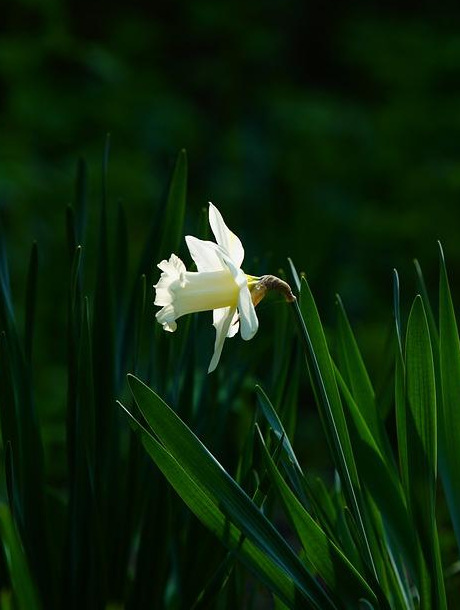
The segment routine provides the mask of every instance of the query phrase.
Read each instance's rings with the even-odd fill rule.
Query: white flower
[[[259,279],[246,275],[241,268],[244,257],[244,250],[239,238],[228,229],[220,213],[214,205],[209,203],[209,222],[217,243],[201,240],[191,236],[186,236],[186,243],[198,270],[197,272],[189,272],[182,261],[173,253],[169,260],[164,260],[157,265],[162,272],[159,282],[154,286],[156,293],[154,304],[163,307],[156,313],[156,318],[166,331],[174,332],[177,327],[176,320],[185,314],[202,311],[213,310],[213,324],[216,330],[214,353],[207,372],[212,372],[218,364],[225,339],[233,336],[240,330],[243,340],[250,340],[258,330],[258,322],[248,283],[254,284]]]

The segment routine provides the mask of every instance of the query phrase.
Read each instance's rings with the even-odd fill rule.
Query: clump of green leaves
[[[229,353],[214,375],[206,376],[208,354],[202,350],[200,319],[186,319],[172,338],[155,323],[151,290],[155,263],[180,247],[184,230],[187,170],[186,153],[180,152],[166,196],[158,210],[138,262],[129,261],[129,236],[123,206],[119,206],[114,231],[108,222],[107,147],[104,161],[97,254],[87,245],[86,224],[88,201],[85,164],[78,164],[75,205],[67,208],[68,269],[66,311],[67,388],[65,410],[66,476],[58,485],[50,480],[34,381],[40,365],[33,355],[39,278],[39,247],[34,243],[30,257],[22,328],[11,295],[5,240],[0,239],[0,413],[3,476],[0,491],[0,610],[72,609],[215,608],[221,610],[264,607],[334,609],[423,609],[446,608],[450,582],[455,582],[454,570],[443,570],[443,542],[453,530],[460,544],[459,450],[460,343],[442,249],[440,253],[439,316],[433,313],[419,264],[416,269],[420,289],[404,326],[400,312],[399,279],[395,272],[391,362],[385,401],[376,393],[341,300],[337,298],[337,326],[326,336],[310,286],[290,264],[298,299],[293,305],[277,304],[270,341],[271,361],[264,389],[255,383],[253,370],[259,353],[232,364]],[[298,387],[302,378],[308,379],[324,430],[335,482],[314,476],[295,454],[293,440],[303,402]],[[235,432],[235,420],[245,422]]]
[[[261,409],[252,434],[253,451],[261,455],[251,463],[262,483],[252,499],[209,453],[204,445],[157,394],[133,376],[129,386],[146,424],[133,423],[151,457],[191,510],[229,548],[229,556],[238,558],[271,590],[280,607],[341,608],[447,609],[446,584],[442,564],[436,508],[438,462],[453,527],[458,532],[459,502],[457,468],[460,427],[457,422],[460,378],[460,346],[443,253],[440,247],[439,324],[435,320],[418,263],[417,268],[421,294],[415,297],[404,331],[399,310],[399,277],[394,275],[393,373],[390,380],[393,388],[392,409],[384,415],[371,382],[341,300],[337,299],[336,351],[332,356],[309,284],[293,270],[300,298],[292,306],[306,358],[307,369],[338,479],[331,490],[321,480],[313,480],[302,470],[277,411],[262,388],[257,388]],[[276,497],[302,550],[289,542],[256,500],[262,492]],[[387,430],[396,427],[396,440],[392,443]]]
[[[457,466],[460,428],[457,423],[460,370],[460,347],[443,254],[440,247],[439,325],[435,321],[418,264],[417,268],[421,291],[412,304],[405,332],[402,327],[399,305],[399,279],[395,272],[394,301],[393,407],[386,416],[379,404],[341,300],[337,299],[336,353],[332,356],[308,282],[294,274],[300,298],[292,307],[306,356],[307,368],[337,475],[337,484],[329,491],[321,481],[313,481],[302,471],[277,412],[263,390],[258,390],[261,408],[253,439],[263,457],[257,467],[260,477],[278,499],[302,549],[300,554],[288,542],[271,520],[215,460],[197,438],[158,395],[133,376],[130,380],[131,392],[148,425],[139,428],[146,450],[194,513],[220,538],[233,555],[250,568],[285,607],[340,608],[447,608],[447,604],[436,511],[438,461],[452,522],[457,531],[459,510]],[[397,441],[392,444],[387,431],[394,419]]]

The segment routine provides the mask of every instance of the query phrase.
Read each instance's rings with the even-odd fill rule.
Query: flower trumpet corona
[[[233,337],[239,330],[244,340],[251,340],[259,328],[255,307],[275,279],[288,287],[289,294],[294,298],[287,284],[271,276],[254,277],[245,274],[241,267],[244,257],[244,250],[239,238],[228,229],[220,213],[214,205],[209,203],[209,222],[217,243],[201,240],[192,236],[186,236],[186,242],[191,256],[197,267],[197,272],[187,271],[184,262],[173,253],[168,260],[163,260],[158,265],[162,273],[158,282],[154,287],[156,291],[154,304],[163,307],[156,313],[156,318],[166,331],[173,332],[177,329],[176,320],[185,314],[213,310],[213,324],[216,330],[214,352],[207,372],[212,372],[218,364],[226,337]]]

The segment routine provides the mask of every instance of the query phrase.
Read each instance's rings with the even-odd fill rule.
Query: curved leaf
[[[252,542],[285,572],[293,581],[299,593],[315,607],[322,610],[335,607],[319,584],[309,573],[289,545],[258,508],[215,459],[199,440],[171,409],[149,388],[134,376],[128,375],[129,385],[137,404],[149,425],[167,452],[180,466],[205,495],[208,503],[213,504]],[[149,442],[148,447],[157,446]],[[160,461],[164,456],[162,451]]]

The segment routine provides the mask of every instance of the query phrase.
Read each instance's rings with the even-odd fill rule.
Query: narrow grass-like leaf
[[[332,531],[331,525],[333,522],[328,514],[326,505],[316,496],[308,478],[305,477],[282,423],[268,396],[260,386],[256,386],[260,406],[263,414],[276,437],[281,444],[281,459],[290,481],[296,492],[297,496],[304,506],[310,504],[315,514],[320,521],[326,528],[328,532]]]
[[[316,517],[323,529],[330,539],[339,545],[339,536],[336,527],[338,520],[338,516],[336,507],[333,502],[330,494],[323,480],[317,476],[309,476],[307,473],[306,481],[308,486],[307,489],[309,498],[314,500],[312,504]]]
[[[336,475],[333,488],[331,491],[331,499],[334,505],[336,515],[336,519],[334,523],[335,535],[340,544],[338,544],[346,556],[360,573],[364,575],[367,569],[365,559],[361,551],[359,537],[357,530],[356,523],[346,503],[340,484],[340,478]],[[373,588],[376,593],[376,587]],[[367,578],[368,582],[371,579]]]
[[[325,430],[329,440],[331,448],[336,459],[339,472],[344,478],[343,485],[347,487],[359,488],[358,477],[350,440],[336,382],[331,358],[322,326],[313,296],[305,279],[303,279],[300,306],[294,301],[294,306],[299,309],[301,327],[307,348],[307,353],[312,370],[311,375],[320,399],[321,414],[324,420]],[[357,502],[351,501],[352,506]]]
[[[391,414],[394,408],[394,361],[396,337],[393,323],[387,321],[385,332],[385,336],[383,348],[381,355],[381,364],[376,372],[375,393],[376,406],[385,431],[385,422],[391,422],[392,418]],[[392,448],[388,448],[389,455],[393,456]]]
[[[111,458],[111,447],[113,440],[115,424],[114,418],[115,416],[113,400],[114,392],[114,343],[113,320],[113,306],[111,276],[109,257],[107,217],[107,168],[109,148],[109,136],[107,136],[102,173],[102,190],[98,250],[99,256],[94,300],[93,343],[95,390],[95,401],[98,406],[96,413],[96,428],[99,441],[99,456],[97,462],[105,473]]]
[[[268,559],[275,562],[293,581],[297,590],[315,607],[323,609],[334,607],[318,583],[307,571],[293,551],[283,538],[244,492],[227,473],[192,432],[164,402],[151,390],[135,377],[128,376],[129,385],[139,407],[147,421],[166,449],[169,463],[174,459],[195,484],[199,486],[208,506],[211,504],[227,515],[229,520],[266,554]],[[163,463],[164,454],[156,452],[157,463]],[[153,452],[157,445],[149,441],[148,448]],[[181,480],[176,480],[177,485]]]
[[[355,608],[360,598],[367,598],[373,603],[377,603],[377,598],[365,581],[339,549],[327,536],[301,504],[282,477],[267,449],[261,435],[259,435],[263,451],[264,462],[268,470],[270,478],[281,499],[283,506],[304,549],[304,557],[313,573],[318,575],[328,588],[329,592],[336,598],[337,603],[343,602],[346,608]]]
[[[85,457],[85,461],[90,470],[90,476],[94,475],[96,439],[95,430],[95,414],[96,410],[94,398],[93,359],[91,337],[91,329],[89,305],[89,301],[85,297],[83,305],[82,330],[80,343],[80,347],[78,367],[78,401],[75,425],[77,431],[79,450]]]
[[[217,568],[199,595],[192,607],[191,610],[203,610],[206,608],[211,608],[211,605],[227,584],[229,578],[232,573],[235,563],[235,558],[233,554],[229,552],[221,563]]]
[[[198,598],[209,578],[215,571],[216,566],[220,565],[227,554],[227,550],[209,529],[196,519],[178,499],[175,494],[168,490],[171,497],[171,507],[177,517],[172,514],[172,522],[170,542],[174,545],[175,565],[177,565],[177,586],[185,607],[191,608]],[[176,527],[180,522],[181,528]],[[184,543],[180,540],[185,537]],[[231,557],[235,561],[236,557]]]
[[[400,294],[399,277],[395,268],[393,274],[393,295],[395,326],[396,341],[395,346],[395,408],[400,472],[404,490],[407,495],[409,486],[408,473],[408,462],[406,410],[406,398],[405,361],[403,352],[402,333],[400,313]]]
[[[289,439],[284,429],[283,425],[270,400],[264,390],[257,384],[255,388],[258,396],[260,406],[264,415],[275,434],[282,444],[285,453],[289,461],[295,468],[298,474],[303,475],[302,470],[293,449]]]
[[[336,370],[337,379],[348,409],[349,417],[349,427],[362,484],[367,488],[380,512],[398,550],[403,552],[408,564],[411,568],[412,574],[416,574],[417,564],[416,541],[409,516],[403,491],[393,463],[386,458],[376,441],[342,376],[338,370]]]
[[[194,479],[190,478],[180,465],[160,444],[151,437],[144,435],[143,440],[145,447],[157,465],[182,499],[192,511],[227,547],[231,549],[244,564],[255,573],[257,577],[288,604],[290,608],[297,608],[296,592],[293,580],[287,576],[277,563],[246,538],[241,543],[241,530],[230,522],[226,516],[201,488]]]
[[[134,538],[126,539],[122,555],[128,560],[129,570],[134,572],[126,603],[126,610],[136,610],[140,608],[157,608],[163,605],[170,564],[171,525],[172,521],[170,495],[167,481],[158,472],[154,471],[152,462],[142,446],[142,431],[146,432],[139,420],[142,416],[133,402],[130,408],[136,407],[136,415],[124,408],[131,429],[128,473],[130,473],[124,493],[128,496],[129,501],[126,506],[123,521],[127,531],[131,531],[133,536],[139,536],[139,543],[136,549],[134,566],[131,565]]]
[[[41,606],[40,600],[36,590],[22,545],[16,525],[6,504],[0,502],[0,530],[1,538],[9,571],[14,597],[17,604],[18,610],[40,610]]]
[[[440,339],[439,343],[440,365],[440,375],[442,394],[442,401],[438,409],[440,469],[444,488],[459,548],[460,548],[460,344],[458,330],[448,279],[444,256],[441,245],[439,245],[440,253],[439,319]]]
[[[293,579],[289,577],[276,561],[272,560],[268,554],[262,550],[247,537],[242,535],[241,529],[232,523],[225,513],[197,480],[189,475],[171,453],[146,431],[138,421],[135,426],[141,435],[145,447],[160,470],[178,494],[200,521],[216,535],[220,541],[236,555],[240,561],[254,573],[268,588],[282,599],[292,609],[300,609],[306,605],[305,600],[296,589]],[[129,411],[121,405],[131,418]]]
[[[358,528],[360,545],[370,571],[377,578],[371,550],[365,528],[360,501],[360,488],[356,466],[345,418],[336,382],[331,358],[322,326],[313,296],[306,280],[302,277],[300,307],[297,301],[293,302],[294,311],[305,346],[305,351],[323,425],[335,463],[337,469],[341,478],[345,494]]]
[[[290,312],[287,307],[281,307],[276,315],[273,336],[273,345],[272,349],[273,355],[273,370],[272,374],[273,384],[271,391],[277,405],[285,405],[284,397],[292,383],[295,387],[295,366],[297,353],[293,353],[292,328],[289,317]]]
[[[91,350],[91,335],[88,300],[84,299],[81,326],[81,335],[79,339],[76,369],[75,408],[72,421],[68,421],[76,440],[73,445],[74,451],[71,461],[73,467],[71,472],[69,502],[68,558],[65,589],[69,610],[76,610],[82,607],[96,609],[103,603],[103,591],[105,584],[101,562],[101,533],[99,529],[98,503],[94,490],[95,466],[95,419],[93,376],[93,362]]]
[[[80,322],[81,306],[81,292],[82,270],[82,246],[77,246],[73,254],[70,275],[69,295],[70,305],[72,309],[72,314],[77,317],[71,321],[75,323]]]
[[[12,323],[8,334],[4,334],[1,348],[6,372],[2,381],[6,386],[6,399],[9,403],[6,407],[6,415],[2,423],[8,418],[7,433],[17,437],[5,440],[11,440],[18,485],[18,492],[14,508],[24,545],[41,595],[51,609],[55,601],[54,580],[49,576],[54,572],[50,562],[48,532],[45,510],[43,458],[43,449],[39,423],[36,411],[30,378],[31,372],[26,364],[13,319]]]
[[[109,457],[107,449],[110,443],[109,439],[111,435],[113,426],[112,402],[114,381],[113,382],[114,358],[113,331],[113,307],[110,278],[111,276],[108,255],[107,219],[105,198],[103,194],[103,203],[101,209],[99,245],[99,258],[94,303],[93,346],[95,369],[94,374],[97,381],[95,388],[95,398],[98,405],[96,426],[100,437],[100,454],[99,463],[105,465]]]
[[[301,288],[301,280],[296,268],[291,258],[288,258],[288,261],[290,270],[297,292],[300,292]]]
[[[411,475],[419,477],[424,483],[422,487],[425,494],[423,500],[426,505],[425,514],[431,518],[431,509],[434,503],[437,455],[436,440],[436,400],[433,361],[428,326],[421,298],[419,295],[414,301],[408,323],[406,342],[406,357],[407,379],[408,414],[411,419],[411,428],[408,432],[408,441],[410,445],[410,465],[412,470]],[[411,432],[416,433],[416,438],[411,438]]]
[[[291,343],[291,347],[290,352],[287,356],[288,364],[286,377],[282,393],[279,387],[275,387],[275,391],[280,398],[278,404],[280,404],[280,415],[283,421],[284,427],[290,438],[294,437],[297,427],[297,423],[299,412],[298,406],[299,404],[299,393],[304,363],[302,351],[297,341]]]
[[[79,343],[81,331],[82,307],[81,284],[81,245],[74,250],[71,266],[67,308],[67,401],[66,428],[67,454],[69,469],[69,477],[71,485],[74,477],[74,468],[75,446],[76,440],[75,427],[77,398],[78,392],[77,386],[78,374],[78,357]]]
[[[185,212],[187,179],[187,156],[185,150],[181,150],[178,156],[171,181],[162,224],[162,236],[161,245],[159,251],[159,259],[169,257],[171,252],[177,252],[183,237],[183,225]]]
[[[12,437],[3,440],[11,440],[18,485],[17,503],[15,509],[24,545],[29,557],[31,568],[35,573],[37,584],[43,597],[51,608],[54,602],[54,583],[47,580],[52,572],[50,563],[47,524],[45,514],[43,457],[43,449],[39,423],[35,406],[31,378],[31,372],[24,355],[23,345],[16,326],[10,291],[8,266],[6,256],[5,241],[2,237],[0,241],[0,330],[6,332],[2,336],[1,357],[7,372],[0,382],[6,387],[7,413],[2,419],[2,425],[8,420],[6,433]]]
[[[338,353],[341,372],[362,415],[372,435],[382,452],[389,454],[389,443],[384,431],[383,423],[377,409],[374,390],[367,371],[341,299],[337,294],[338,328]]]
[[[114,566],[118,559],[119,547],[111,534],[120,527],[120,505],[118,498],[120,491],[119,470],[121,466],[119,412],[115,404],[115,373],[116,367],[115,346],[114,303],[111,266],[109,256],[109,248],[107,206],[108,195],[107,172],[110,138],[107,136],[102,169],[102,186],[98,250],[98,259],[93,309],[92,332],[93,378],[94,382],[95,420],[96,451],[95,466],[95,485],[100,513],[103,517],[100,522],[105,553],[108,596],[114,595],[120,584],[115,578],[116,570]]]
[[[426,286],[422,270],[418,261],[414,260],[418,284],[428,323],[432,348],[436,385],[437,421],[439,470],[443,483],[449,508],[452,512],[451,497],[448,479],[454,481],[453,486],[457,485],[458,493],[460,489],[460,485],[456,483],[458,477],[451,475],[458,472],[457,467],[460,463],[460,459],[454,454],[454,460],[457,460],[457,466],[452,467],[450,477],[447,473],[444,430],[446,429],[448,437],[453,435],[460,439],[460,432],[455,436],[455,428],[450,428],[449,424],[445,428],[444,419],[443,376],[441,366],[445,367],[444,374],[444,380],[447,380],[447,385],[455,384],[455,370],[457,366],[457,376],[459,363],[455,364],[455,347],[452,353],[450,347],[441,355],[440,337],[441,323],[439,331],[438,329]],[[448,283],[443,252],[439,242],[440,258],[439,312],[439,320],[443,319],[443,333],[445,342],[452,347],[455,343],[455,338],[458,334]],[[458,516],[454,529],[460,549],[460,516]],[[442,302],[443,313],[441,317],[441,303]],[[453,320],[454,325],[450,326]]]
[[[159,272],[155,265],[165,258],[169,258],[172,252],[178,253],[183,237],[183,226],[185,214],[187,179],[187,157],[184,149],[178,155],[165,202],[155,216],[138,265],[135,284],[132,291],[126,316],[120,350],[121,365],[119,370],[127,370],[129,354],[132,354],[132,343],[135,332],[138,301],[137,282],[139,277],[145,275],[149,288],[154,281],[153,277],[158,278]],[[160,326],[155,331],[155,344],[161,344],[165,338],[160,334]],[[167,360],[161,346],[158,351],[162,356],[158,364],[166,365]],[[164,374],[158,373],[159,380],[164,380]]]
[[[115,318],[117,325],[117,339],[120,343],[122,339],[121,331],[123,327],[122,324],[123,320],[122,315],[125,307],[125,303],[127,295],[127,277],[129,256],[128,247],[128,235],[126,214],[123,205],[119,202],[117,211],[116,230],[114,254],[114,266],[116,270],[114,281],[116,312]],[[120,382],[121,379],[121,373],[119,370],[117,377]],[[121,354],[121,349],[118,349],[116,353]],[[119,362],[118,366],[122,365]]]
[[[142,479],[141,515],[138,528],[139,544],[135,558],[134,575],[127,601],[126,610],[138,610],[138,608],[161,608],[165,603],[164,598],[170,571],[171,526],[171,506],[167,480],[158,477],[162,474],[154,472],[149,468],[145,474],[151,475]],[[136,440],[148,467],[153,466],[149,455],[147,455],[137,435]]]
[[[428,325],[421,297],[417,296],[412,307],[408,323],[406,342],[407,437],[408,465],[410,500],[410,509],[420,537],[423,554],[420,568],[421,608],[446,609],[446,601],[437,536],[435,512],[437,457],[436,396],[434,369]]]
[[[400,306],[400,286],[399,275],[396,269],[393,269],[393,313],[395,320],[395,325],[397,337],[400,349],[402,354],[402,347],[403,343],[402,338],[402,328]]]

